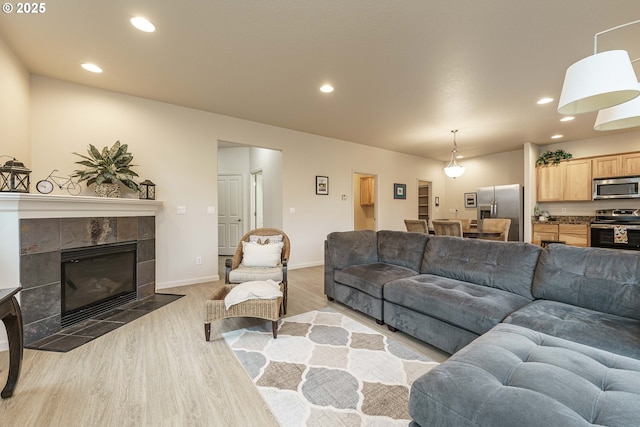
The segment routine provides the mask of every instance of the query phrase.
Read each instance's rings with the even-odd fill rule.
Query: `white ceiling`
[[[560,123],[556,108],[566,68],[574,62],[593,53],[594,33],[640,18],[640,0],[229,0],[189,1],[167,0],[61,0],[46,3],[46,12],[36,15],[0,14],[0,35],[32,73],[49,77],[301,131],[446,161],[452,147],[451,129],[459,129],[457,138],[459,153],[469,157],[517,149],[527,142],[539,144],[558,143],[549,136],[560,132],[566,141],[604,135],[592,129],[596,113],[579,116],[572,122]],[[598,50],[627,49],[632,59],[640,57],[640,24],[600,36]],[[149,18],[158,28],[152,35],[137,31],[128,21],[137,14]],[[79,68],[82,62],[96,62],[105,72],[93,75]],[[330,95],[321,94],[317,88],[329,81],[337,89]],[[551,95],[557,100],[546,106],[535,105],[538,98]]]

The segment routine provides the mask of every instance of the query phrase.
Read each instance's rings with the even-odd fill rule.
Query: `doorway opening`
[[[377,175],[362,173],[354,173],[353,176],[354,230],[377,230],[376,220],[377,214],[376,196],[377,190]]]
[[[432,193],[431,189],[432,183],[429,181],[418,180],[418,219],[423,219],[427,221],[427,224],[429,224],[431,217],[431,193]]]

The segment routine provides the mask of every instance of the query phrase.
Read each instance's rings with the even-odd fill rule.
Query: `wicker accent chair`
[[[435,235],[443,235],[448,236],[463,237],[463,234],[461,221],[457,220],[433,220],[434,232]]]
[[[511,219],[505,218],[486,218],[482,220],[482,231],[489,232],[501,232],[500,237],[490,238],[485,238],[488,240],[492,240],[507,241],[511,224]]]
[[[415,232],[428,233],[428,228],[427,221],[422,219],[423,220],[411,220],[405,219],[404,221],[406,228],[407,232]]]
[[[248,317],[268,320],[272,322],[273,337],[277,339],[277,324],[281,315],[286,313],[288,292],[287,271],[287,264],[290,253],[290,241],[287,235],[281,230],[273,228],[260,228],[249,231],[241,238],[233,257],[225,260],[225,285],[216,289],[212,295],[204,303],[204,329],[206,342],[210,340],[211,322],[220,319],[236,317]],[[243,265],[243,242],[251,242],[251,236],[267,238],[271,236],[282,236],[283,247],[281,253],[280,263],[275,267],[248,267]],[[251,281],[261,280],[265,281],[270,279],[279,282],[282,296],[274,299],[252,299],[238,303],[226,309],[224,300],[227,295],[236,284]]]
[[[283,312],[286,315],[287,295],[287,265],[290,253],[290,241],[287,235],[281,230],[274,228],[259,228],[247,232],[240,240],[232,258],[225,260],[225,284],[235,284],[253,280],[266,280],[271,279],[277,282],[282,282],[284,287]],[[273,236],[276,235],[282,235],[282,240],[284,244],[281,255],[281,265],[274,267],[246,267],[242,265],[243,253],[243,247],[242,242],[250,242],[250,236]]]

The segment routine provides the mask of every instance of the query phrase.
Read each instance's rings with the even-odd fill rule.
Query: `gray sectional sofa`
[[[640,252],[552,245],[545,250],[527,243],[488,241],[393,231],[355,231],[330,233],[325,243],[325,293],[330,300],[336,300],[387,324],[391,330],[400,330],[452,354],[451,358],[414,382],[411,390],[409,408],[415,426],[640,426]]]

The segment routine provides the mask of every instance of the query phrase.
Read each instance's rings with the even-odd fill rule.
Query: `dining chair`
[[[462,229],[465,230],[469,230],[470,226],[470,219],[459,219],[460,223],[461,221]]]
[[[426,233],[428,232],[428,228],[427,221],[423,219],[417,220],[411,220],[405,219],[404,221],[406,228],[408,232],[417,232]]]
[[[433,220],[434,232],[435,235],[441,235],[450,236],[463,237],[462,225],[460,220]]]
[[[482,220],[482,232],[499,232],[501,233],[499,237],[487,237],[486,240],[494,240],[507,241],[508,239],[509,231],[511,223],[511,219],[505,218],[486,218]]]

